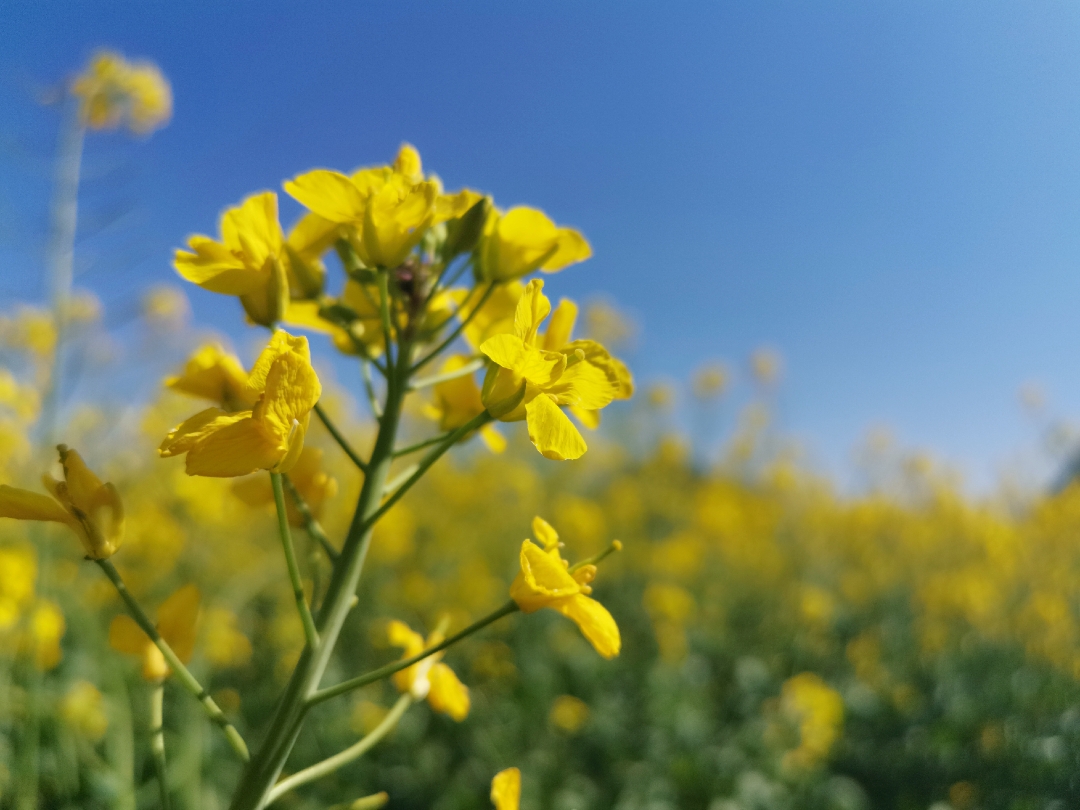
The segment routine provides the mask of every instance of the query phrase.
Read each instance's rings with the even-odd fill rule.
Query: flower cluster
[[[90,129],[111,129],[125,123],[134,133],[146,134],[166,124],[172,114],[172,97],[170,85],[156,65],[150,62],[129,62],[116,52],[102,51],[95,54],[86,70],[75,78],[71,86],[71,92],[79,101],[80,120]]]

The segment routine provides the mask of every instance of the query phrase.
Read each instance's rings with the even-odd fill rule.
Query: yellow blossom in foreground
[[[323,220],[345,227],[347,235],[362,262],[369,267],[396,267],[403,263],[431,226],[461,216],[482,197],[469,189],[452,195],[443,194],[441,184],[435,179],[423,179],[419,154],[408,144],[402,146],[393,166],[383,166],[361,169],[350,176],[334,171],[319,169],[300,175],[284,184],[284,190]]]
[[[190,584],[179,588],[163,602],[157,613],[157,629],[162,638],[185,665],[190,659],[194,648],[199,610],[200,594],[197,586]],[[170,669],[160,651],[133,619],[126,614],[120,614],[113,619],[109,631],[109,645],[117,651],[138,657],[142,664],[142,676],[149,681],[160,681],[169,675]]]
[[[172,97],[170,85],[157,66],[150,62],[129,62],[116,52],[100,51],[93,58],[88,68],[73,81],[70,92],[80,100],[80,115],[84,125],[91,129],[107,129],[126,123],[133,132],[141,134],[149,133],[168,122],[172,111]]]
[[[492,210],[477,248],[477,267],[479,278],[489,281],[506,281],[519,278],[536,270],[549,273],[558,271],[571,264],[587,260],[592,254],[591,247],[582,235],[574,229],[558,226],[541,211],[527,207],[515,207],[504,213]]]
[[[468,374],[453,379],[438,383],[433,388],[433,401],[425,409],[425,414],[438,422],[441,430],[449,431],[463,426],[485,410],[481,397],[481,392],[472,374]],[[481,437],[490,450],[500,454],[506,447],[506,440],[491,424],[483,426],[479,431]],[[442,364],[440,375],[454,372],[471,362],[470,358],[462,355],[452,355]]]
[[[310,363],[310,354],[307,338],[292,336],[280,330],[275,333],[250,372],[246,389],[258,397],[252,409],[230,413],[218,407],[209,408],[188,419],[169,434],[159,448],[159,456],[166,457],[185,454],[187,474],[214,477],[237,477],[262,469],[288,473],[300,457],[311,411],[321,394],[321,385]]]
[[[497,810],[519,810],[521,789],[521,774],[519,768],[513,767],[499,772],[492,780],[490,797]]]
[[[592,582],[597,570],[595,565],[583,565],[571,574],[567,561],[560,557],[558,535],[552,526],[539,517],[535,517],[532,526],[534,534],[543,547],[527,539],[522,544],[520,555],[520,572],[510,587],[510,595],[524,613],[530,613],[545,607],[553,609],[574,621],[600,655],[609,659],[618,655],[621,647],[621,639],[618,627],[609,612],[598,602],[589,597]]]
[[[316,518],[320,516],[324,503],[335,495],[338,489],[337,479],[322,470],[323,450],[306,445],[289,474],[289,478]],[[236,481],[233,486],[233,492],[245,503],[254,508],[274,504],[273,488],[266,475],[255,475]],[[306,522],[297,510],[291,494],[286,490],[286,508],[290,525],[300,527]]]
[[[104,483],[87,467],[79,454],[62,444],[58,448],[65,481],[58,481],[46,474],[42,481],[53,497],[4,485],[0,487],[0,516],[14,519],[58,522],[69,526],[81,540],[89,559],[105,559],[113,555],[122,544],[124,529],[124,511],[118,492],[111,483]]]
[[[576,459],[588,448],[579,431],[559,407],[570,406],[580,413],[599,410],[617,398],[628,396],[632,390],[630,376],[623,364],[613,358],[600,344],[585,340],[566,342],[574,321],[569,307],[562,305],[547,334],[541,335],[537,331],[551,311],[550,300],[542,293],[543,281],[533,280],[526,287],[516,308],[513,334],[499,334],[487,339],[480,350],[491,360],[482,390],[483,402],[492,416],[503,421],[527,420],[530,440],[545,457],[557,460]]]
[[[60,715],[63,720],[80,734],[93,741],[99,740],[108,728],[108,717],[106,713],[102,694],[92,683],[85,681],[76,681],[59,702]]]
[[[441,662],[442,653],[437,653],[393,675],[394,685],[402,692],[409,692],[417,700],[426,699],[433,710],[446,714],[459,723],[467,717],[470,707],[469,689],[463,685],[450,667]],[[403,658],[409,658],[442,641],[442,634],[432,633],[425,644],[425,639],[402,622],[396,620],[389,623],[388,630],[389,640],[392,645],[403,648]]]
[[[176,250],[174,258],[174,267],[183,278],[211,292],[238,296],[249,318],[256,324],[271,326],[283,317],[289,303],[288,259],[284,251],[284,238],[278,217],[277,195],[269,191],[250,196],[239,206],[227,210],[222,216],[220,226],[221,242],[202,235],[191,236],[188,240],[190,251]]]
[[[248,386],[248,375],[237,357],[228,353],[218,344],[208,344],[197,350],[189,359],[180,374],[166,379],[164,384],[169,389],[215,402],[227,412],[252,408],[259,397]]]

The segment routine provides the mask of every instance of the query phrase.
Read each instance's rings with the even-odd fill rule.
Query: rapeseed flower
[[[504,282],[519,278],[537,270],[548,273],[555,272],[571,264],[587,260],[592,254],[591,247],[580,232],[567,227],[559,227],[541,211],[523,206],[513,208],[504,213],[492,208],[477,247],[477,275],[484,281]]]
[[[190,659],[194,649],[201,594],[195,585],[189,584],[182,587],[169,596],[157,611],[157,629],[160,635],[181,661],[186,664]],[[110,625],[109,634],[109,645],[117,651],[138,657],[141,661],[143,678],[152,682],[160,681],[167,677],[171,670],[160,650],[132,618],[125,613],[115,617]]]
[[[490,797],[497,810],[519,810],[521,789],[521,774],[519,768],[513,767],[499,772],[492,780]]]
[[[437,178],[424,179],[419,153],[406,143],[401,148],[393,166],[380,166],[361,169],[351,175],[318,168],[284,183],[284,190],[324,221],[341,226],[361,261],[368,267],[394,268],[402,264],[432,226],[462,216],[482,196],[468,189],[454,194],[444,194]]]
[[[112,129],[124,122],[134,133],[145,134],[166,124],[172,113],[172,97],[170,85],[157,66],[150,62],[129,62],[115,52],[99,51],[84,72],[75,78],[71,86],[71,93],[79,99],[81,122],[89,129]]]
[[[440,430],[450,431],[465,425],[485,410],[480,389],[471,373],[438,383],[433,388],[433,401],[425,409],[425,414],[439,423]],[[484,442],[492,452],[500,453],[506,448],[506,440],[491,424],[480,427],[479,434]],[[464,355],[452,355],[443,363],[439,374],[447,374],[456,371],[472,361]]]
[[[53,497],[5,485],[0,486],[0,516],[14,519],[57,522],[69,526],[79,538],[89,559],[101,560],[111,557],[122,544],[124,531],[124,514],[122,502],[116,489],[111,483],[103,483],[86,465],[79,453],[59,444],[58,449],[64,476],[64,481],[58,481],[46,473],[42,481]]]
[[[547,333],[541,336],[537,330],[551,312],[550,300],[542,293],[543,281],[533,279],[526,287],[516,307],[513,334],[497,334],[487,339],[479,348],[490,360],[482,391],[483,402],[492,416],[503,421],[527,420],[530,440],[544,456],[555,460],[576,459],[588,448],[579,431],[559,407],[570,406],[580,413],[599,410],[615,399],[631,395],[632,387],[629,372],[598,343],[585,340],[566,342],[574,320],[568,307],[561,305]]]
[[[49,600],[40,600],[30,613],[28,627],[23,635],[22,646],[38,669],[42,671],[50,671],[58,665],[62,658],[62,649],[60,643],[66,630],[65,616],[58,605]]]
[[[33,549],[29,547],[12,546],[0,548],[0,634],[14,626],[33,600],[37,569],[37,560]]]
[[[844,706],[843,700],[839,693],[830,687],[816,673],[804,672],[790,678],[783,684],[781,692],[781,705],[785,713],[798,724],[800,739],[798,747],[787,753],[785,761],[803,768],[813,767],[823,762],[840,736],[843,728]]]
[[[403,693],[408,692],[417,700],[426,699],[433,710],[446,714],[459,723],[467,717],[470,707],[469,689],[462,684],[450,667],[441,662],[442,653],[436,653],[394,674],[393,679],[395,686]],[[443,635],[437,632],[430,635],[427,640],[400,621],[394,620],[387,626],[391,645],[403,648],[403,658],[409,658],[442,641]]]
[[[249,377],[236,356],[228,353],[218,344],[207,344],[199,349],[189,358],[180,374],[166,379],[164,384],[169,389],[214,402],[227,411],[251,409],[258,400],[258,395],[248,387]]]
[[[302,451],[311,411],[321,395],[321,385],[310,363],[310,353],[307,339],[278,330],[258,358],[249,375],[246,389],[258,398],[250,410],[229,412],[219,407],[209,408],[191,417],[172,431],[159,447],[159,456],[167,457],[185,454],[187,474],[213,477],[237,477],[262,469],[287,473],[296,463]]]
[[[183,278],[211,292],[238,296],[245,311],[253,323],[270,327],[283,317],[290,299],[284,236],[278,218],[277,195],[268,191],[247,197],[239,206],[228,209],[222,216],[220,226],[221,242],[202,235],[190,236],[187,242],[191,252],[177,249],[174,258],[174,267]]]
[[[528,539],[523,542],[520,553],[520,571],[510,588],[510,595],[524,613],[530,613],[545,607],[553,609],[574,621],[600,655],[609,659],[618,655],[621,647],[621,639],[618,627],[609,612],[598,602],[590,598],[592,582],[597,572],[596,565],[586,564],[571,572],[568,562],[560,557],[558,535],[554,528],[540,517],[535,517],[532,526],[533,532],[542,547]]]
[[[82,735],[93,741],[99,740],[108,728],[108,716],[105,709],[103,694],[89,681],[77,681],[69,689],[60,701],[59,708],[60,717],[72,728]]]

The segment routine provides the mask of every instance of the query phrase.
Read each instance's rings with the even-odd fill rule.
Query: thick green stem
[[[345,438],[331,421],[319,403],[316,403],[314,407],[315,413],[331,435],[345,453],[362,472],[367,472],[367,465],[360,457]]]
[[[277,512],[279,534],[282,544],[294,597],[303,627],[308,647],[313,648],[318,645],[318,634],[305,595],[288,521],[281,473],[270,473]]]
[[[362,756],[394,729],[412,702],[412,697],[407,693],[402,695],[376,728],[352,746],[322,761],[300,771],[278,782],[270,792],[267,804],[271,804],[283,795],[303,785],[321,778]]]
[[[164,682],[159,682],[153,686],[150,697],[150,716],[149,720],[151,739],[150,747],[155,770],[159,785],[162,810],[171,810],[171,805],[167,779],[167,773],[163,725],[163,708]]]
[[[220,727],[234,752],[246,763],[251,759],[245,742],[209,694],[187,668],[159,633],[156,626],[149,618],[127,588],[115,567],[108,559],[95,561],[114,585],[125,604],[130,615],[160,651],[182,687],[194,696],[200,702],[209,718]]]
[[[444,649],[473,634],[499,619],[520,609],[514,601],[510,600],[498,609],[441,642],[413,656],[397,661],[368,673],[318,691],[309,700],[309,705],[316,705],[324,701],[388,677]]]

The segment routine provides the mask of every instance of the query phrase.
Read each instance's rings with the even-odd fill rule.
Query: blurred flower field
[[[406,146],[392,164],[347,175],[314,170],[284,185],[311,212],[283,236],[272,191],[251,196],[223,219],[221,241],[195,236],[174,260],[182,277],[237,300],[250,324],[268,327],[236,358],[222,334],[192,321],[185,291],[170,286],[143,290],[140,317],[117,331],[95,295],[64,288],[51,307],[8,301],[0,315],[0,484],[0,586],[0,808],[226,808],[243,778],[238,737],[258,744],[289,682],[318,647],[339,564],[372,468],[386,431],[378,383],[343,385],[339,353],[385,372],[386,400],[400,408],[400,451],[386,452],[364,577],[346,614],[322,681],[349,687],[317,690],[270,800],[279,808],[482,808],[512,808],[517,767],[524,810],[750,810],[896,808],[1050,810],[1080,803],[1079,488],[1028,498],[967,496],[950,476],[919,458],[879,447],[865,459],[866,486],[852,495],[806,467],[770,420],[780,358],[759,352],[738,414],[725,368],[710,364],[684,386],[656,385],[598,415],[633,392],[628,370],[612,356],[632,330],[609,305],[551,304],[530,272],[553,272],[590,255],[584,237],[529,208],[501,212],[476,192],[445,193]],[[73,86],[89,129],[122,123],[141,133],[168,119],[168,86],[150,67],[105,62]],[[392,360],[410,373],[413,351],[435,344],[428,360],[460,335],[469,349],[397,390]],[[372,739],[371,749],[309,781],[302,770],[358,743]],[[439,285],[463,255],[475,275],[471,289]],[[144,402],[117,395],[131,378],[163,381]],[[668,412],[674,396],[694,403],[688,434]],[[147,637],[126,592],[149,613],[165,647]],[[360,685],[354,675],[403,659],[417,661]],[[329,299],[324,255],[347,279]],[[433,657],[420,655],[465,628],[468,636]],[[438,329],[460,320],[443,346]],[[199,397],[216,407],[190,416]]]

